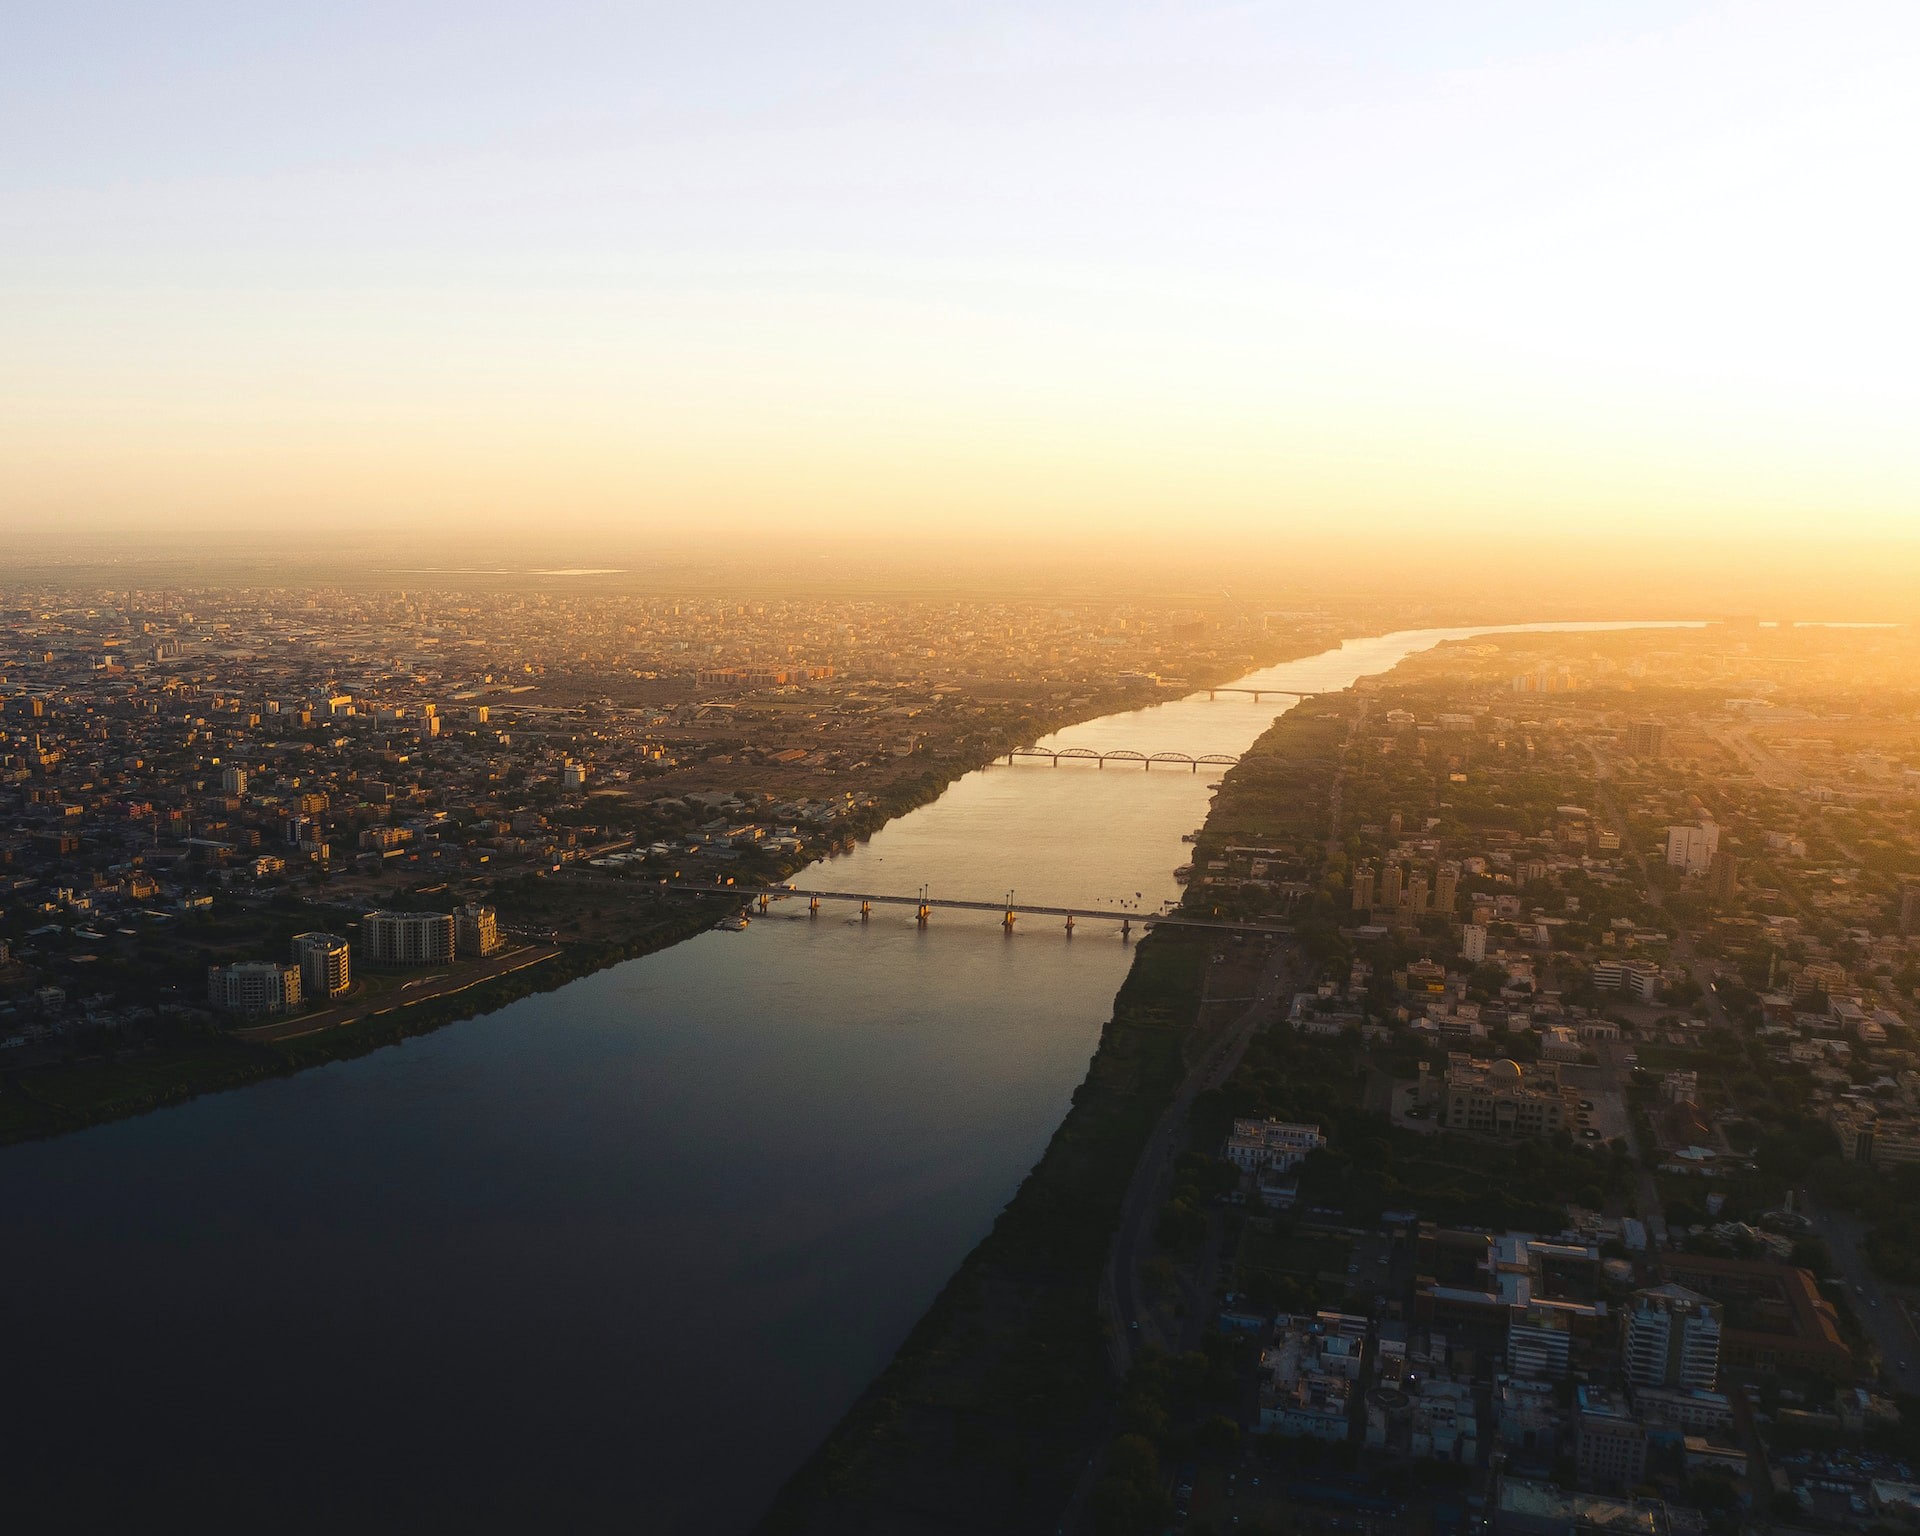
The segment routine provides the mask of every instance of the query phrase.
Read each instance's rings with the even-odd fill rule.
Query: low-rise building
[[[1485,1063],[1460,1052],[1449,1056],[1442,1098],[1441,1124],[1448,1129],[1507,1136],[1546,1137],[1570,1124],[1568,1109],[1555,1065],[1523,1069],[1519,1063],[1505,1058]]]

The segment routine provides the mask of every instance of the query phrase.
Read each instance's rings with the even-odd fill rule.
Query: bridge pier
[[[869,919],[871,915],[871,902],[867,900],[863,899],[860,905],[860,915],[863,921]]]
[[[1065,919],[1065,930],[1069,937],[1073,934],[1075,926],[1075,918],[1070,912]]]
[[[810,915],[818,916],[820,908],[820,899],[816,896],[810,899],[809,908]]]
[[[1121,935],[1124,941],[1130,937],[1130,920],[1123,918],[1121,930]]]
[[[931,909],[929,905],[923,902],[919,906],[917,910],[917,922],[922,926],[928,925]]]
[[[1010,934],[1013,930],[1015,921],[1015,914],[1014,910],[1010,908],[1005,913],[1003,917],[1003,926]]]
[[[770,902],[770,898],[767,894],[763,893],[758,896],[759,911],[763,914],[769,909]]]

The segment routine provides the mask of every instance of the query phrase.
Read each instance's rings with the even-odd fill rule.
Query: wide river
[[[812,919],[797,902],[739,932],[716,932],[376,1054],[67,1137],[0,1150],[0,1464],[9,1505],[42,1530],[60,1509],[78,1530],[172,1524],[191,1513],[212,1529],[517,1529],[727,1533],[745,1530],[877,1371],[1036,1161],[1082,1076],[1132,952],[1115,930],[1030,919],[1009,937],[991,915],[880,909],[867,924],[834,906]],[[1023,763],[974,772],[849,855],[813,866],[797,884],[936,895],[1159,907],[1220,772]],[[1231,753],[1247,748],[1287,702],[1200,695],[1070,728],[1049,745]],[[1460,630],[1395,633],[1264,670],[1248,682],[1336,691]]]

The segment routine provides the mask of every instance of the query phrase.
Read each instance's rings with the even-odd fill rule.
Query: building
[[[1730,902],[1738,893],[1738,860],[1731,851],[1722,849],[1713,853],[1708,870],[1708,895],[1710,899],[1719,902]]]
[[[1920,1161],[1920,1118],[1901,1106],[1878,1106],[1850,1100],[1838,1100],[1828,1110],[1828,1120],[1838,1137],[1843,1160],[1881,1169]]]
[[[468,904],[455,911],[456,950],[460,955],[478,957],[492,954],[501,946],[495,910],[489,905]]]
[[[1487,951],[1488,929],[1485,924],[1469,923],[1462,926],[1462,954],[1464,959],[1476,965],[1484,963]]]
[[[1575,1464],[1577,1480],[1582,1487],[1593,1490],[1628,1489],[1643,1481],[1646,1467],[1647,1433],[1645,1425],[1619,1397],[1595,1386],[1580,1386],[1576,1392]]]
[[[245,961],[222,967],[208,967],[208,1001],[216,1011],[253,1017],[284,1013],[298,1008],[302,1002],[301,971],[297,965],[285,965],[264,961]]]
[[[291,942],[292,961],[300,967],[303,991],[315,999],[330,998],[344,994],[350,987],[350,949],[346,938],[317,931],[295,935]]]
[[[1900,932],[1902,936],[1911,937],[1920,934],[1920,881],[1909,881],[1902,884],[1900,908]]]
[[[1283,1315],[1277,1318],[1275,1340],[1261,1355],[1258,1429],[1263,1433],[1338,1442],[1350,1437],[1352,1397],[1361,1374],[1368,1329],[1366,1318],[1323,1311],[1313,1316]]]
[[[361,922],[361,940],[363,959],[372,964],[420,964],[451,963],[455,952],[455,919],[450,913],[369,911]]]
[[[1438,865],[1433,901],[1433,907],[1436,912],[1451,914],[1456,908],[1460,867],[1456,862],[1448,861]]]
[[[569,761],[563,764],[562,773],[563,788],[570,790],[578,790],[583,789],[587,778],[587,768],[585,764]]]
[[[222,769],[222,791],[229,795],[243,795],[247,793],[249,777],[245,767],[233,765]]]
[[[1398,910],[1402,892],[1403,872],[1397,862],[1389,862],[1381,873],[1378,890],[1378,906],[1385,909]]]
[[[1373,868],[1368,865],[1360,865],[1354,872],[1353,883],[1352,907],[1354,911],[1366,912],[1371,910],[1374,900],[1375,876]]]
[[[1662,722],[1651,720],[1642,720],[1629,723],[1626,739],[1627,755],[1638,758],[1656,758],[1664,756],[1666,751],[1666,727]]]
[[[1670,826],[1667,830],[1666,864],[1691,874],[1707,873],[1719,845],[1719,827],[1710,821],[1703,821],[1696,824]]]
[[[1820,1294],[1813,1276],[1807,1270],[1759,1260],[1720,1259],[1689,1254],[1669,1254],[1663,1263],[1665,1278],[1724,1304],[1730,1310],[1719,1342],[1722,1364],[1769,1373],[1784,1367],[1820,1373],[1836,1380],[1850,1379],[1855,1369],[1852,1354],[1839,1330],[1835,1309]]]
[[[1450,1054],[1442,1097],[1441,1124],[1448,1129],[1527,1137],[1547,1137],[1570,1123],[1566,1101],[1555,1065],[1545,1065],[1526,1070],[1507,1058],[1484,1063],[1458,1052]]]
[[[1244,1172],[1267,1168],[1292,1169],[1312,1152],[1324,1148],[1328,1143],[1319,1126],[1248,1118],[1236,1119],[1227,1144],[1227,1157]]]
[[[1628,1381],[1636,1387],[1712,1391],[1717,1382],[1722,1332],[1721,1305],[1680,1285],[1670,1283],[1637,1292],[1623,1322],[1623,1364]]]

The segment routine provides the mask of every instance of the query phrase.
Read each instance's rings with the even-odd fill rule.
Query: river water
[[[1036,1160],[1081,1078],[1132,952],[1116,931],[1030,919],[1007,936],[992,915],[939,911],[924,931],[899,907],[861,923],[842,907],[811,918],[795,903],[737,933],[718,931],[392,1049],[57,1140],[0,1150],[0,1466],[15,1510],[70,1512],[76,1530],[194,1513],[211,1528],[743,1531],[879,1369]],[[1032,902],[1160,906],[1219,772],[1023,762],[973,773],[851,854],[809,868],[796,884]],[[1047,745],[1231,754],[1250,745],[1288,701],[1198,696],[1069,728]],[[1391,634],[1265,670],[1248,682],[1335,691],[1437,641],[1481,630]]]

